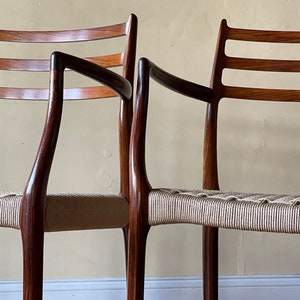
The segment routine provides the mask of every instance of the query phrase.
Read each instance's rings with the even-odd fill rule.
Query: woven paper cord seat
[[[294,196],[284,195],[236,193],[206,190],[195,190],[191,191],[187,190],[169,189],[155,189],[150,192],[149,197],[149,212],[148,219],[150,225],[154,225],[176,223],[191,223],[226,228],[273,232],[296,233],[300,233],[300,225],[297,221],[300,217],[300,196]]]
[[[126,226],[128,222],[128,203],[126,199],[120,196],[116,195],[80,194],[51,194],[46,197],[45,212],[44,231],[48,232],[53,231],[61,231],[89,229],[116,228],[121,228]],[[16,193],[0,192],[0,223],[1,227],[9,227],[19,229],[20,227],[19,217],[22,194]]]

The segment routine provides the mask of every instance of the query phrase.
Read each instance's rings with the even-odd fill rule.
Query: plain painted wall
[[[239,0],[190,0],[186,1],[172,0],[85,0],[46,1],[42,0],[1,0],[0,28],[11,29],[68,29],[98,26],[125,21],[132,11],[139,19],[138,48],[137,57],[146,56],[170,72],[205,85],[209,83],[218,29],[221,19],[226,18],[230,26],[282,30],[299,30],[300,2],[296,0]],[[297,155],[300,145],[298,134],[300,130],[298,104],[239,103],[235,101],[224,101],[221,107],[220,130],[220,181],[222,190],[231,190],[292,193],[300,193],[298,181],[299,160]],[[118,101],[108,101],[77,106],[70,104],[66,105],[63,128],[50,182],[50,191],[99,191],[105,193],[116,192],[118,188],[117,146],[108,129],[98,135],[103,121],[110,129],[115,124]],[[202,145],[205,105],[194,101],[184,101],[154,84],[150,112],[147,155],[150,178],[154,186],[200,188],[202,177]],[[46,234],[45,242],[45,278],[81,278],[125,276],[123,241],[120,230],[95,231]],[[220,274],[290,274],[299,272],[298,251],[300,244],[299,236],[220,230]],[[44,104],[37,104],[33,109],[25,104],[0,104],[0,129],[1,137],[0,160],[0,190],[22,190],[33,161],[44,118]],[[148,276],[201,275],[201,226],[174,225],[153,228],[149,234],[146,272]],[[20,233],[14,230],[0,229],[0,279],[20,279],[22,275],[22,263]],[[267,45],[259,54],[287,54],[299,59],[299,49],[270,51]],[[258,81],[279,84],[284,80],[264,74]],[[289,84],[299,88],[299,81],[289,73],[286,78]],[[236,44],[231,48],[245,50],[242,45]],[[229,75],[229,80],[241,77]]]

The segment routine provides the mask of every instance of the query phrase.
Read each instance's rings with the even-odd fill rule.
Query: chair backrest
[[[84,59],[106,68],[122,68],[124,77],[133,85],[136,49],[137,27],[137,19],[135,15],[130,15],[128,21],[123,23],[109,26],[94,28],[73,30],[55,31],[22,31],[0,30],[0,43],[5,43],[5,47],[9,49],[18,49],[16,44],[38,43],[42,46],[48,43],[56,43],[51,47],[54,52],[59,46],[76,43],[81,47],[86,42],[86,47],[94,48],[92,43],[98,40],[110,39],[109,44],[113,39],[122,37],[126,39],[125,45],[119,53],[107,54],[98,55],[102,49],[92,50],[97,53],[97,56],[84,57]],[[122,175],[120,177],[120,193],[128,198],[128,153],[132,114],[132,96],[130,101],[120,101],[119,129],[120,157],[120,171]],[[30,58],[33,54],[29,52],[29,58],[23,58],[23,53],[17,53],[18,57],[11,57],[0,58],[0,70],[5,71],[22,73],[35,72],[50,72],[50,53],[48,53],[48,58]],[[49,87],[25,87],[17,85],[17,79],[7,86],[0,86],[0,99],[12,100],[48,100],[49,96]],[[84,86],[80,86],[64,88],[64,100],[81,100],[105,98],[118,96],[117,94],[107,87],[103,85],[98,84],[94,86]],[[11,55],[16,51],[12,51],[8,53],[10,57]]]
[[[274,101],[287,101],[291,102],[300,101],[300,90],[294,89],[260,88],[262,87],[240,85],[236,84],[233,86],[224,84],[224,71],[230,69],[234,70],[274,72],[300,72],[300,60],[288,59],[266,59],[259,57],[252,58],[248,57],[228,56],[228,41],[242,41],[248,43],[276,43],[280,44],[285,43],[300,43],[300,31],[278,31],[256,30],[231,28],[227,26],[226,20],[222,20],[220,27],[211,82],[211,87],[213,91],[213,96],[211,101],[208,105],[207,111],[205,133],[204,158],[204,172],[203,174],[204,188],[209,189],[219,189],[218,179],[217,158],[217,124],[218,106],[221,99],[226,98],[253,100]]]

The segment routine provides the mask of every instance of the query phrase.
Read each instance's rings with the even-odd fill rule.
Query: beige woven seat
[[[260,194],[232,193],[231,192],[223,193],[219,191],[207,190],[191,191],[187,190],[165,189],[154,189],[149,194],[149,198],[148,221],[151,226],[163,224],[186,223],[197,224],[232,229],[237,229],[272,232],[295,233],[300,233],[300,196]]]
[[[2,192],[0,190],[0,226],[2,227],[6,227],[11,228],[20,229],[20,206],[22,195],[18,193]]]
[[[300,59],[274,59],[269,57],[263,58],[261,52],[253,58],[253,53],[246,53],[250,43],[259,49],[258,43],[268,44],[269,48],[275,45],[276,53],[283,42],[288,49],[291,43],[300,44],[300,31],[275,31],[231,28],[224,19],[221,23],[211,78],[211,86],[207,87],[181,79],[165,71],[144,57],[139,60],[137,94],[131,135],[130,154],[131,189],[130,198],[129,228],[130,234],[128,267],[128,300],[142,300],[144,295],[145,257],[148,233],[152,225],[181,223],[202,224],[203,300],[218,300],[218,228],[287,233],[300,233],[300,196],[254,194],[221,192],[219,187],[217,145],[218,128],[219,102],[224,107],[230,98],[240,102],[240,107],[243,101],[263,100],[266,104],[271,101],[292,102],[300,102],[300,89],[281,89],[263,84],[258,76],[255,81],[247,80],[262,72],[294,72],[300,73]],[[151,93],[151,79],[157,82],[156,88],[171,89],[170,98],[174,92],[183,96],[181,101],[188,101],[190,97],[199,100],[199,106],[206,102],[206,113],[204,133],[203,153],[199,153],[199,162],[203,156],[203,185],[196,191],[182,190],[153,187],[148,177],[146,165],[146,136],[152,134],[147,132],[148,102],[162,93],[164,102],[166,91]],[[179,131],[185,131],[190,144],[192,138],[190,128],[182,126]],[[247,121],[244,115],[237,115],[233,108],[232,117]],[[227,110],[226,121],[231,122],[229,110]],[[201,127],[198,134],[193,138],[198,139],[202,132]],[[189,174],[185,174],[184,181],[187,183]],[[229,189],[236,190],[234,184]],[[244,76],[246,80],[238,80]],[[191,145],[190,151],[195,151]],[[223,157],[222,163],[227,159]],[[161,141],[166,138],[161,136]],[[285,74],[281,74],[283,80]]]
[[[81,230],[112,228],[123,228],[127,226],[128,222],[128,201],[124,197],[116,195],[77,194],[52,194],[46,196],[45,207],[44,230],[46,232],[60,231]],[[7,227],[16,229],[20,229],[20,208],[22,195],[17,193],[8,193],[0,192],[0,227]]]
[[[6,74],[1,77],[0,92],[0,101],[8,100],[5,107],[9,107],[9,101],[31,101],[31,107],[38,101],[48,101],[48,108],[40,145],[36,145],[37,154],[30,173],[28,169],[28,178],[24,184],[22,194],[14,193],[0,192],[0,226],[20,229],[22,238],[23,252],[23,300],[41,300],[43,293],[43,260],[44,232],[53,231],[86,230],[92,229],[119,228],[123,231],[125,245],[125,258],[127,253],[129,184],[129,145],[133,105],[133,87],[137,32],[137,17],[131,14],[127,22],[94,28],[53,31],[22,31],[0,30],[1,46],[21,48],[20,43],[30,50],[30,59],[21,51],[11,51],[8,55],[15,53],[20,56],[0,58],[0,71]],[[48,194],[48,181],[59,133],[64,101],[88,101],[112,101],[117,98],[119,102],[119,118],[115,118],[118,125],[119,148],[113,151],[119,154],[119,172],[120,178],[119,191],[114,195],[88,194],[54,194]],[[104,121],[102,127],[93,129],[99,131],[99,140],[107,130]],[[57,49],[70,49],[74,55],[57,51]],[[113,40],[116,51],[112,52],[112,47],[106,44]],[[2,83],[6,78],[14,78],[14,82]],[[23,76],[27,77],[21,83],[17,81]],[[43,74],[47,76],[43,86]],[[78,75],[66,76],[67,72]],[[69,173],[70,178],[76,174]],[[96,115],[87,117],[96,118]]]

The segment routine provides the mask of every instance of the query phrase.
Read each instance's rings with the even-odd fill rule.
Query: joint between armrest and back
[[[99,65],[85,59],[80,58],[72,55],[57,51],[56,51],[51,54],[51,70],[56,70],[68,68],[73,70],[81,74],[89,77],[107,86],[116,92],[122,99],[127,100],[131,99],[132,93],[132,88],[130,82],[126,79],[118,74]]]

